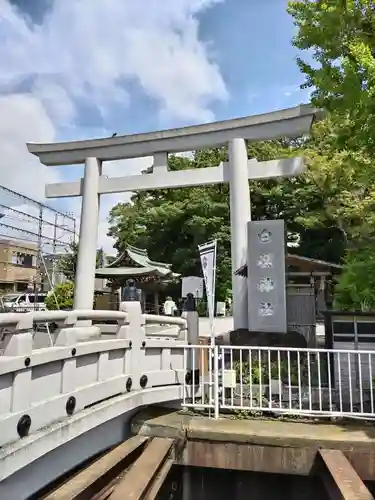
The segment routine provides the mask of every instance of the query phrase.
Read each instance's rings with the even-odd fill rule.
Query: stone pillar
[[[86,158],[83,182],[82,200],[78,254],[75,284],[74,309],[92,309],[94,296],[96,260],[97,234],[99,221],[99,198],[98,191],[101,172],[101,164],[97,158]]]
[[[241,138],[237,138],[230,141],[229,146],[230,193],[231,240],[232,272],[233,308],[234,325],[234,329],[248,329],[248,315],[247,280],[233,274],[236,270],[246,263],[247,257],[247,223],[251,220],[250,197],[248,178],[248,159],[247,148],[245,140]]]

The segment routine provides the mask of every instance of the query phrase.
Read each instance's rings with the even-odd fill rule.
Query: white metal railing
[[[270,347],[204,346],[186,346],[184,360],[187,370],[200,374],[184,384],[190,388],[189,397],[184,398],[183,405],[187,407],[213,409],[217,418],[220,412],[230,411],[270,412],[297,415],[375,418],[374,390],[375,386],[375,351],[367,350],[337,350]]]
[[[215,380],[218,381],[218,378],[214,376],[215,372],[214,362],[215,358],[215,348],[208,345],[204,345],[194,346],[184,346],[184,353],[183,370],[186,375],[189,371],[191,375],[190,380],[185,377],[182,405],[186,407],[199,408],[214,409],[215,403]],[[218,393],[218,388],[216,385],[216,393]],[[198,377],[193,375],[197,373]]]

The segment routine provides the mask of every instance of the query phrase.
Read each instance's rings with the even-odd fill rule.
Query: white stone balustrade
[[[12,332],[5,337],[3,354],[0,358],[0,447],[14,443],[57,422],[65,421],[83,410],[122,394],[136,395],[154,388],[177,386],[183,383],[186,370],[184,352],[187,323],[186,319],[142,314],[139,302],[121,303],[121,311],[90,311],[82,310],[41,312],[17,314],[10,313],[0,314],[0,327],[12,328]],[[116,337],[82,342],[77,341],[83,330],[95,333],[99,326],[79,326],[79,320],[117,320]],[[54,321],[60,325],[51,347],[35,348],[35,336],[48,336],[45,332],[34,333],[34,324]],[[166,334],[146,336],[146,323],[158,323],[177,326],[177,335]],[[145,404],[140,396],[136,406]],[[182,393],[182,389],[175,392],[180,398]]]

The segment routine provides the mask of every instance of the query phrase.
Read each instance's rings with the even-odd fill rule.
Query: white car
[[[48,309],[47,308],[45,302],[46,294],[44,293],[39,294],[29,293],[11,293],[3,296],[2,298],[3,306],[5,311],[18,312],[44,311]]]

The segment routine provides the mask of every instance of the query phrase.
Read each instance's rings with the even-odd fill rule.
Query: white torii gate
[[[80,234],[75,287],[74,309],[91,309],[93,304],[96,261],[97,233],[99,221],[99,199],[102,194],[207,185],[229,182],[230,187],[231,241],[234,328],[247,328],[248,322],[247,287],[246,281],[234,275],[234,271],[246,263],[247,255],[247,222],[251,219],[250,200],[248,181],[287,176],[294,176],[304,172],[303,158],[298,158],[260,162],[248,158],[245,140],[267,140],[285,137],[295,137],[308,133],[314,119],[318,117],[318,111],[307,105],[265,114],[195,126],[149,133],[73,142],[46,144],[27,143],[28,151],[39,157],[40,161],[47,166],[85,164],[84,177],[78,181],[50,184],[46,186],[46,198],[54,198],[82,196]],[[167,161],[169,153],[174,153],[224,145],[229,145],[229,162],[215,167],[177,171],[168,171]],[[148,174],[109,178],[102,176],[102,162],[140,157],[153,156],[153,172]]]

